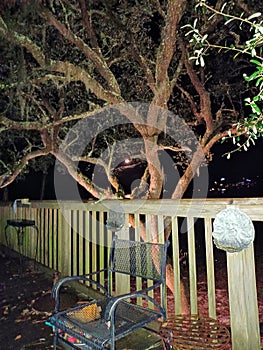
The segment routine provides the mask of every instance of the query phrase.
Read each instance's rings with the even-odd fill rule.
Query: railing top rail
[[[239,207],[243,211],[254,221],[263,221],[263,198],[223,198],[215,199],[210,198],[206,199],[187,199],[175,200],[171,199],[147,200],[107,200],[97,201],[89,200],[85,202],[68,200],[62,201],[30,201],[31,205],[31,208],[44,208],[70,210],[105,211],[113,210],[128,213],[148,214],[168,216],[174,216],[204,218],[214,218],[218,212],[226,207],[231,205]],[[11,206],[14,204],[10,202],[0,202],[0,206]]]

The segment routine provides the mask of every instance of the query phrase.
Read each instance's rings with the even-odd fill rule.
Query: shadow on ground
[[[5,255],[0,249],[0,310],[0,350],[24,350],[29,349],[33,350],[52,349],[53,339],[51,329],[45,324],[54,307],[51,295],[51,290],[53,283],[52,276],[35,267],[33,261],[24,260],[21,265],[19,259]],[[65,307],[73,305],[76,301],[77,297],[74,292],[68,291],[64,296],[62,301]]]

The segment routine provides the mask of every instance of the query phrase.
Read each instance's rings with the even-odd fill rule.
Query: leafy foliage
[[[262,113],[263,91],[263,60],[262,56],[263,34],[263,27],[262,12],[256,12],[248,15],[243,12],[238,16],[233,14],[231,6],[226,2],[219,8],[213,8],[204,0],[199,0],[195,9],[200,9],[209,15],[209,20],[215,19],[216,15],[224,18],[224,26],[228,27],[232,25],[231,32],[235,39],[233,43],[227,41],[223,43],[218,40],[214,42],[215,37],[211,39],[209,35],[203,32],[199,29],[198,18],[194,20],[193,24],[188,24],[183,27],[188,29],[184,36],[191,37],[190,41],[193,53],[189,59],[194,60],[196,65],[205,66],[205,57],[208,58],[211,49],[215,49],[219,51],[227,51],[234,54],[235,59],[241,55],[247,55],[251,57],[250,61],[253,71],[251,74],[243,73],[244,80],[253,85],[256,94],[252,97],[244,97],[245,105],[250,107],[251,111],[249,117],[245,117],[239,121],[234,125],[235,129],[228,131],[228,136],[222,138],[222,142],[228,138],[232,138],[233,144],[238,147],[226,154],[229,159],[232,152],[242,150],[246,151],[251,144],[255,144],[255,140],[263,135],[262,121],[263,117]],[[233,32],[233,26],[238,27],[239,32]],[[241,143],[241,135],[247,136]],[[241,33],[243,37],[241,40]]]

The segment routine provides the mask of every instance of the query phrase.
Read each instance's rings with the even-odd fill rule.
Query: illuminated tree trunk
[[[188,314],[190,313],[189,308],[189,303],[187,299],[187,295],[184,284],[183,283],[181,279],[180,283],[180,287],[181,309],[181,314]],[[166,270],[166,284],[169,289],[172,293],[174,296],[175,294],[174,275],[174,271],[172,265],[168,262],[167,261]],[[158,234],[156,222],[155,217],[154,220],[151,220],[151,236],[153,241],[156,241],[158,238]],[[146,228],[144,224],[140,221],[140,235],[141,237],[145,242],[146,238]],[[129,219],[130,223],[133,227],[135,227],[134,216],[130,215]]]

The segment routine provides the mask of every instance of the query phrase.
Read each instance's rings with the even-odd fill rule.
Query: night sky
[[[231,143],[225,145],[221,144],[216,145],[212,150],[212,153],[214,153],[213,159],[209,166],[209,176],[212,178],[219,179],[220,177],[224,177],[233,181],[241,179],[243,177],[254,177],[258,176],[263,179],[263,168],[262,164],[263,146],[263,140],[257,140],[255,146],[251,145],[247,151],[236,152],[232,154],[230,159],[222,155],[228,150],[233,149],[233,144]]]

